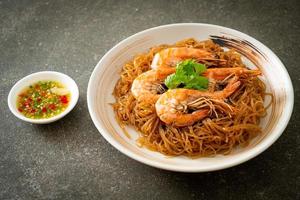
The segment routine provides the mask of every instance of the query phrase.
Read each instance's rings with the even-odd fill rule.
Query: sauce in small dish
[[[38,124],[47,124],[56,121],[60,119],[69,113],[75,106],[79,98],[79,94],[78,87],[76,83],[72,78],[65,74],[59,72],[51,71],[43,71],[31,74],[23,78],[16,83],[15,84],[10,91],[8,97],[8,104],[9,108],[14,115],[20,119],[27,122]]]
[[[22,91],[18,96],[17,101],[17,107],[18,111],[22,113],[25,117],[35,119],[49,118],[59,114],[63,112],[68,106],[70,101],[70,93],[68,89],[64,85],[59,82],[55,81],[40,81],[31,85],[27,88]]]

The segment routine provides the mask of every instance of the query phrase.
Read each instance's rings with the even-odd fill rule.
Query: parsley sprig
[[[208,84],[209,82],[207,78],[203,76],[201,76],[202,73],[206,71],[206,69],[205,65],[197,63],[196,61],[192,59],[188,59],[181,62],[177,64],[176,68],[176,72],[168,76],[165,80],[165,84],[169,89],[180,88],[178,87],[190,89],[204,90],[208,88]]]

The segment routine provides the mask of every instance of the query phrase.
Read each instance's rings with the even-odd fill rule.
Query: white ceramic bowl
[[[289,121],[292,112],[294,100],[293,89],[290,78],[283,64],[273,52],[259,41],[245,34],[235,30],[215,25],[188,23],[186,24],[174,24],[156,27],[138,33],[129,37],[118,44],[105,54],[96,66],[90,78],[87,93],[88,106],[91,117],[95,125],[104,138],[112,145],[126,155],[136,160],[151,166],[168,170],[186,172],[200,172],[217,170],[227,168],[244,162],[256,156],[265,150],[279,138]],[[267,116],[262,120],[260,125],[263,129],[263,134],[257,137],[245,148],[236,148],[230,155],[218,155],[214,157],[207,157],[195,159],[191,159],[182,156],[170,158],[158,153],[137,146],[135,140],[138,136],[137,132],[130,128],[128,129],[132,139],[126,137],[116,121],[113,110],[109,103],[115,102],[112,92],[116,82],[119,78],[119,73],[123,64],[130,60],[138,53],[147,51],[151,47],[161,44],[172,44],[180,40],[192,37],[199,40],[213,39],[226,47],[234,48],[244,55],[243,60],[249,68],[259,67],[264,75],[262,79],[267,84],[267,91],[272,92],[274,96],[274,104],[268,111]],[[266,99],[266,105],[271,99]]]
[[[60,119],[70,112],[73,109],[77,102],[79,97],[79,93],[77,85],[74,80],[70,77],[62,73],[53,71],[41,71],[43,72],[39,72],[31,74],[23,78],[16,83],[12,88],[9,93],[8,98],[8,104],[9,108],[14,115],[20,119],[27,122],[38,124],[45,124],[50,123],[56,121]],[[17,105],[16,103],[18,94],[25,88],[32,84],[33,84],[39,81],[51,81],[57,81],[63,84],[70,92],[71,96],[71,100],[67,108],[61,113],[57,115],[50,118],[42,119],[34,119],[28,118],[26,117],[17,110]]]

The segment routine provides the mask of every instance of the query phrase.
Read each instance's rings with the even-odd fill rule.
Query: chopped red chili
[[[67,96],[64,95],[60,97],[60,99],[63,104],[67,104],[68,103],[68,99]]]

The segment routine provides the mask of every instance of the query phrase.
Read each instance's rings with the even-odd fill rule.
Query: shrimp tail
[[[241,84],[241,81],[239,81],[238,82],[237,77],[236,77],[232,79],[229,83],[224,89],[222,92],[222,98],[224,99],[230,96],[238,89]]]
[[[250,76],[255,76],[253,77],[258,76],[262,75],[261,71],[258,69],[254,70],[247,70],[246,74]]]

